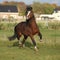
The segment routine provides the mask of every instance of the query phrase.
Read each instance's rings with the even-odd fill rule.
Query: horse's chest
[[[37,33],[38,30],[38,26],[36,24],[32,24],[31,27],[33,34]]]
[[[31,33],[32,33],[31,28],[29,26],[25,25],[25,27],[24,25],[21,31],[23,33],[21,34],[28,35]]]

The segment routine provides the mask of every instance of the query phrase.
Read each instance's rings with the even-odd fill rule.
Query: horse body
[[[26,39],[27,39],[28,35],[30,37],[35,47],[35,50],[37,48],[36,45],[36,43],[33,37],[35,34],[39,34],[37,35],[41,38],[39,39],[42,39],[42,34],[40,32],[35,20],[35,18],[32,10],[26,13],[27,14],[26,17],[27,17],[26,22],[22,22],[16,25],[14,29],[14,35],[11,37],[9,37],[9,41],[10,40],[17,38],[19,41],[22,34],[24,37],[23,41],[22,42],[22,47],[23,45],[24,44]]]
[[[31,28],[30,30],[29,25],[28,27],[26,22],[22,22],[20,23],[19,24],[15,26],[15,32],[17,33],[18,32],[17,36],[18,35],[21,35],[19,36],[24,35],[29,36],[29,33],[31,33]]]

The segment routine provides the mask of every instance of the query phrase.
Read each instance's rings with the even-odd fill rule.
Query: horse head
[[[30,7],[29,5],[26,9],[26,19],[29,20],[34,16],[32,9],[31,5]]]

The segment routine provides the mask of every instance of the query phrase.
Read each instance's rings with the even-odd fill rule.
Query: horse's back
[[[15,30],[18,32],[21,32],[21,34],[26,35],[30,35],[28,34],[32,33],[30,28],[29,27],[26,22],[22,22],[20,23],[15,26]]]
[[[15,27],[16,30],[20,30],[20,31],[24,28],[26,27],[26,22],[20,22],[22,23],[18,23]]]

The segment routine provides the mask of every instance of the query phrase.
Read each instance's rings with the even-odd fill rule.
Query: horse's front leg
[[[26,40],[28,37],[29,36],[24,35],[24,36],[21,46],[24,47],[25,45],[24,44]]]
[[[39,38],[40,36],[40,42],[42,42],[42,35],[39,31],[38,34]]]

